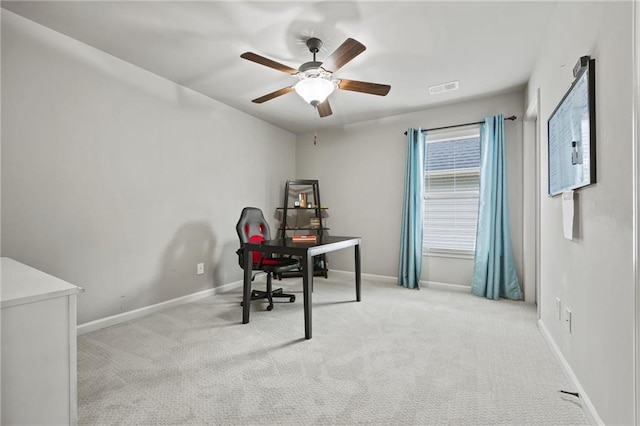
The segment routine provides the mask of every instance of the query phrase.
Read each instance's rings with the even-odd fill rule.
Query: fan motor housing
[[[310,37],[306,42],[306,44],[310,52],[315,53],[319,52],[319,51],[323,44],[323,42],[319,39],[315,37]]]

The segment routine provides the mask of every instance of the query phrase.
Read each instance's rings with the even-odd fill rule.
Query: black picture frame
[[[596,183],[596,154],[595,73],[595,59],[589,59],[587,65],[578,72],[573,83],[556,107],[547,121],[548,161],[548,196],[554,196],[566,191],[578,189]]]

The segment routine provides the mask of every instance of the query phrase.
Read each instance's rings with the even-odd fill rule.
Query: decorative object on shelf
[[[303,208],[307,206],[307,194],[305,193],[299,193],[298,196],[298,200],[299,206]]]

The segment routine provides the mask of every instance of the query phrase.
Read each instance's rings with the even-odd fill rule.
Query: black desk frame
[[[355,273],[356,301],[361,302],[361,296],[360,237],[323,236],[317,243],[294,243],[290,238],[265,241],[258,243],[244,243],[244,259],[251,259],[252,252],[258,252],[268,254],[279,254],[297,256],[301,258],[303,282],[303,292],[305,327],[305,339],[312,339],[312,309],[313,257],[322,254],[354,246],[355,262]],[[251,284],[252,268],[251,262],[245,262],[244,274],[243,309],[243,324],[248,323],[250,314]]]

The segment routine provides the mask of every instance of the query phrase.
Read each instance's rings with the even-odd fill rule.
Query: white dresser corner
[[[77,425],[77,334],[76,330],[77,296],[84,289],[9,258],[3,256],[0,260],[1,354],[1,425],[37,424],[58,425],[66,424]]]

